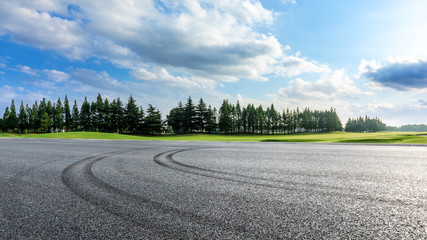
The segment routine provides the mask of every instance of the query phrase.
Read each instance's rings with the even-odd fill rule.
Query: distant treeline
[[[79,108],[75,99],[72,108],[66,95],[63,104],[59,97],[55,104],[44,99],[30,106],[22,102],[18,112],[16,109],[14,99],[6,109],[3,116],[0,120],[0,130],[4,132],[34,133],[68,131],[89,131],[148,134],[175,133],[219,133],[290,134],[298,132],[323,132],[342,131],[343,127],[335,109],[323,110],[311,110],[307,107],[302,111],[297,108],[292,110],[288,109],[278,112],[272,104],[264,110],[262,105],[255,107],[253,103],[242,107],[239,102],[232,104],[227,100],[223,100],[222,104],[219,109],[207,105],[201,97],[196,105],[190,96],[185,104],[179,102],[177,107],[173,108],[166,117],[166,121],[163,121],[159,110],[149,104],[145,113],[142,107],[138,107],[134,98],[131,95],[125,105],[120,98],[113,99],[111,104],[107,98],[103,99],[99,93],[96,100],[89,103],[86,97]],[[344,131],[353,132],[373,132],[387,130],[386,125],[379,118],[360,117],[356,119],[349,119]],[[401,131],[427,131],[427,125],[408,125],[400,128]]]
[[[115,99],[110,103],[108,99],[103,100],[99,93],[95,102],[88,103],[86,96],[79,110],[76,100],[71,109],[67,96],[65,96],[64,105],[59,97],[57,102],[53,103],[44,99],[38,103],[37,101],[30,107],[27,103],[26,106],[21,102],[18,114],[16,110],[14,100],[11,101],[11,106],[6,108],[2,120],[0,117],[0,129],[4,132],[36,133],[45,132],[72,131],[94,131],[107,132],[130,133],[160,134],[162,130],[162,123],[160,111],[150,104],[145,115],[142,107],[137,106],[133,97],[129,97],[127,104],[124,105],[120,98]]]
[[[396,127],[388,126],[387,129],[389,131],[400,131],[417,132],[427,132],[427,125],[423,124],[412,124],[408,125],[404,125],[400,127]]]
[[[289,134],[297,132],[321,132],[342,131],[343,127],[335,109],[320,111],[319,110],[311,111],[308,107],[301,112],[298,108],[294,110],[285,110],[281,113],[276,110],[272,103],[266,110],[261,105],[256,108],[252,103],[243,108],[238,101],[235,105],[230,103],[228,100],[224,100],[219,110],[208,105],[201,98],[196,106],[190,96],[185,105],[179,102],[177,107],[173,108],[167,117],[167,121],[169,125],[175,133],[212,132],[217,130],[223,133],[246,133],[269,134]]]
[[[344,130],[347,132],[372,132],[383,131],[387,130],[387,126],[379,119],[377,118],[373,118],[373,119],[366,116],[365,118],[360,117],[356,119],[352,119],[350,118],[347,122]]]

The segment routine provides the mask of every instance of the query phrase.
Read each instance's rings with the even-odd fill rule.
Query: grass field
[[[341,132],[327,133],[307,134],[285,135],[227,135],[205,134],[166,135],[158,136],[145,136],[90,132],[67,132],[65,133],[29,134],[0,133],[0,137],[25,138],[54,138],[77,139],[103,139],[126,140],[164,140],[187,141],[232,141],[255,142],[318,142],[341,143],[392,143],[415,144],[427,144],[427,133],[411,132],[389,132],[367,133],[349,133]]]

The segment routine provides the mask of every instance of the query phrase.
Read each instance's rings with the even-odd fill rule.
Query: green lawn
[[[329,133],[307,134],[285,135],[227,135],[205,134],[168,135],[156,136],[143,136],[105,133],[91,132],[68,132],[66,133],[29,134],[0,133],[0,137],[34,138],[55,138],[78,139],[108,139],[131,140],[165,140],[188,141],[232,141],[255,142],[318,142],[341,143],[393,143],[416,144],[427,144],[427,137],[422,135],[427,135],[427,133],[403,132],[390,132],[368,133],[351,133],[339,132]]]

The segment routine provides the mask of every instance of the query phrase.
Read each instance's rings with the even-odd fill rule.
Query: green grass
[[[249,134],[239,135],[235,134],[231,135],[201,134],[168,135],[156,136],[147,136],[89,132],[68,132],[64,133],[29,134],[0,133],[0,137],[25,138],[54,138],[77,139],[102,139],[125,140],[164,140],[187,141],[231,141],[254,142],[318,142],[341,143],[392,143],[415,144],[427,144],[427,137],[419,135],[427,135],[427,133],[403,132],[389,132],[367,133],[350,133],[340,132],[328,133],[306,134],[284,135],[253,135]]]

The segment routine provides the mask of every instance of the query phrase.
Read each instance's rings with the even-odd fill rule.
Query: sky
[[[217,108],[225,98],[233,103],[263,105],[266,109],[272,102],[277,110],[306,108],[322,110],[335,108],[344,124],[349,117],[369,116],[381,118],[386,125],[427,124],[427,0],[366,0],[352,1],[330,0],[326,1],[310,0],[181,0],[112,0],[98,1],[76,0],[1,0],[0,5],[0,115],[14,98],[18,110],[21,101],[30,105],[44,98],[55,102],[59,97],[82,102],[85,96],[92,102],[99,93],[110,100],[120,97],[125,103],[131,94],[140,106],[146,109],[149,103],[160,109],[164,118],[179,101],[185,102],[190,95],[195,102],[200,98]]]

